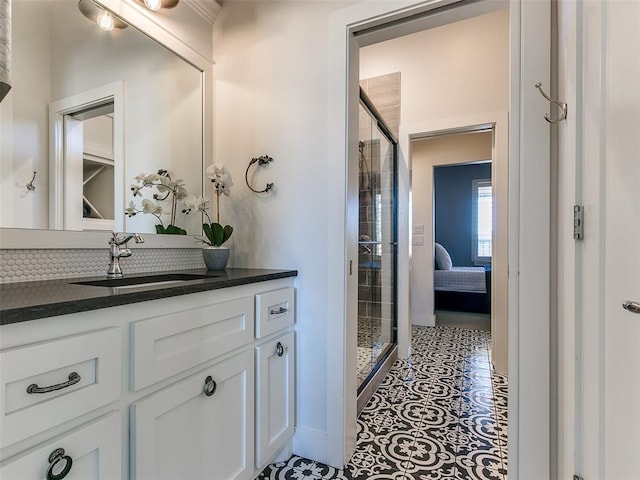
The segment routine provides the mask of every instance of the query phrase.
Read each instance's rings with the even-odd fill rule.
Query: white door
[[[604,477],[609,480],[631,480],[640,476],[640,418],[634,410],[640,403],[640,314],[623,309],[623,302],[634,301],[640,308],[640,2],[636,1],[608,2],[607,30],[608,40],[607,85],[605,182],[605,291],[604,312],[605,354],[603,359],[605,368],[605,406],[604,411],[605,439]]]
[[[293,332],[289,332],[256,347],[256,467],[260,469],[281,449],[294,432],[294,397],[295,393],[294,374],[295,345]]]
[[[600,145],[597,152],[590,149],[585,150],[584,183],[586,204],[584,255],[584,271],[598,272],[598,264],[600,274],[584,275],[584,352],[579,366],[584,387],[576,402],[576,410],[583,410],[582,419],[578,420],[583,433],[578,435],[578,473],[586,479],[629,480],[640,478],[640,418],[635,410],[640,403],[640,315],[622,307],[628,300],[640,305],[640,1],[611,1],[587,6],[585,19],[587,31],[598,40],[587,47],[585,58],[585,95],[600,90],[594,104],[592,94],[585,97],[585,144],[589,145],[591,134],[598,136]],[[588,159],[598,157],[594,163]]]
[[[254,400],[253,350],[247,350],[212,366],[135,403],[131,408],[132,449],[131,456],[131,478],[137,480],[188,480],[248,480],[254,474]]]

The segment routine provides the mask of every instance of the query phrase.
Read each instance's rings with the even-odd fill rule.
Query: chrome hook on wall
[[[548,113],[545,113],[544,117],[546,121],[552,124],[559,123],[559,122],[567,119],[567,112],[568,108],[567,103],[557,101],[550,98],[542,89],[542,82],[539,82],[534,85],[539,91],[544,98],[551,103],[561,109],[561,114],[560,118],[556,119],[552,119]]]
[[[274,160],[267,155],[263,155],[255,158],[252,158],[245,172],[245,181],[248,187],[252,192],[257,193],[266,193],[272,190],[274,186],[274,183],[267,183],[265,189],[261,190],[254,189],[250,184],[248,178],[249,171],[251,167],[255,164],[259,166],[267,165]]]

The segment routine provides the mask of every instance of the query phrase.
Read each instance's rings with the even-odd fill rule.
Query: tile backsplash
[[[109,261],[109,253],[107,248],[97,249],[0,249],[0,283],[5,283],[105,275]],[[125,273],[134,273],[197,268],[204,268],[201,249],[195,248],[183,248],[173,249],[161,248],[153,249],[135,248],[131,257],[119,259]]]

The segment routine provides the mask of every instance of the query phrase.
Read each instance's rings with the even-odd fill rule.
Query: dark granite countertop
[[[78,282],[104,280],[104,276],[0,284],[0,325],[8,324],[134,303],[260,282],[277,279],[298,276],[295,270],[229,268],[223,271],[210,271],[203,269],[142,273],[126,275],[126,279],[167,274],[178,274],[197,275],[205,277],[178,283],[152,285],[140,285],[124,288],[82,285],[74,284]]]

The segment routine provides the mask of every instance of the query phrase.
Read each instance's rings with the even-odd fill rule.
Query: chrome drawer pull
[[[631,301],[625,301],[623,304],[623,308],[628,311],[632,313],[640,314],[640,303],[635,302]]]
[[[271,315],[274,315],[286,313],[288,310],[287,308],[281,307],[277,310],[271,309],[270,312]]]
[[[49,457],[50,464],[47,470],[47,480],[59,480],[65,478],[67,474],[68,474],[72,467],[72,458],[65,454],[65,450],[62,448],[58,448],[51,453]],[[54,473],[54,469],[60,462],[64,462],[64,466],[59,473]]]
[[[81,379],[80,375],[76,372],[71,372],[68,377],[68,381],[59,384],[53,385],[46,387],[40,387],[35,383],[28,386],[26,390],[28,394],[41,394],[59,390],[63,389],[78,383]]]
[[[207,376],[205,380],[204,387],[204,392],[206,396],[212,396],[215,392],[217,388],[217,384],[216,383],[211,376]]]
[[[283,346],[284,345],[280,342],[278,342],[276,346],[276,354],[278,357],[282,357],[285,352],[287,351],[287,347]]]

